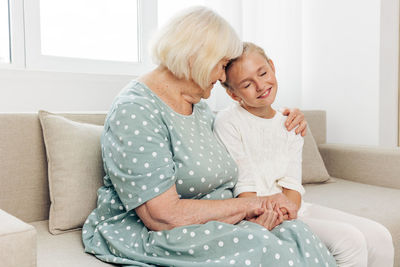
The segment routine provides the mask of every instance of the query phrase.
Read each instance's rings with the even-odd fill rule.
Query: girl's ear
[[[241,98],[235,94],[232,90],[228,89],[226,89],[227,94],[234,100],[238,102],[242,101],[241,100]]]
[[[268,59],[268,63],[271,67],[274,73],[275,73],[275,67],[273,61],[270,59]]]

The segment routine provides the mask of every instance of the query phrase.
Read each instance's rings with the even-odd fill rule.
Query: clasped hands
[[[291,220],[297,218],[298,207],[291,201],[282,193],[278,193],[270,196],[260,197],[256,197],[261,203],[261,207],[253,210],[249,211],[246,217],[246,220],[259,224],[270,230],[274,228],[285,220]]]

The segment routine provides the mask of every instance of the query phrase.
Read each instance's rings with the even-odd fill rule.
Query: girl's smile
[[[268,97],[270,95],[272,87],[271,87],[267,89],[266,89],[263,94],[262,94],[258,97],[257,98],[263,99]]]
[[[254,115],[265,118],[269,118],[275,114],[275,113],[271,106],[275,99],[277,91],[277,81],[275,75],[275,69],[272,61],[268,59],[256,52],[252,51],[242,54],[241,58],[234,62],[227,71],[227,79],[229,82],[231,89],[227,90],[227,93],[235,100],[239,102],[242,107]]]

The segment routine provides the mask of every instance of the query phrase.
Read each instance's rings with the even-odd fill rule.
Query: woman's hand
[[[250,221],[262,215],[265,211],[264,204],[265,200],[262,200],[258,198],[254,197],[248,198],[250,200],[249,207],[246,211],[246,215],[244,219]]]
[[[248,219],[250,221],[257,224],[261,225],[269,230],[271,230],[284,221],[284,216],[280,210],[279,204],[275,202],[270,201],[266,200],[268,201],[265,201],[265,205],[263,213],[259,216]]]
[[[282,193],[278,193],[273,195],[265,197],[261,197],[279,204],[279,208],[282,213],[284,217],[284,219],[290,219],[288,220],[296,219],[297,217],[298,208],[297,205],[288,199],[287,196]]]
[[[291,109],[285,108],[282,112],[283,115],[288,116],[285,123],[286,128],[290,131],[297,126],[298,126],[294,133],[298,134],[301,133],[301,136],[305,137],[307,128],[307,122],[304,117],[304,115],[299,109],[295,108]]]

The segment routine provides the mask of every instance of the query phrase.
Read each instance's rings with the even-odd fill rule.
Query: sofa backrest
[[[39,119],[37,113],[0,113],[0,120],[1,137],[0,142],[0,208],[17,217],[27,222],[29,222],[48,219],[50,202],[47,175],[47,162],[45,148]],[[105,113],[99,114],[72,114],[62,114],[72,120],[100,125],[104,124]]]
[[[320,110],[305,110],[301,111],[303,112],[305,116],[309,126],[312,132],[312,134],[317,144],[317,145],[326,143],[326,127],[327,129],[326,120],[326,111]]]
[[[40,123],[36,113],[0,113],[0,127],[1,131],[0,138],[0,208],[26,222],[38,221],[48,219],[50,206],[49,193],[47,174],[47,161]],[[303,111],[310,127],[317,144],[326,143],[326,115],[324,111]],[[84,114],[70,113],[62,115],[72,120],[100,125],[104,123],[106,113],[88,113]]]

